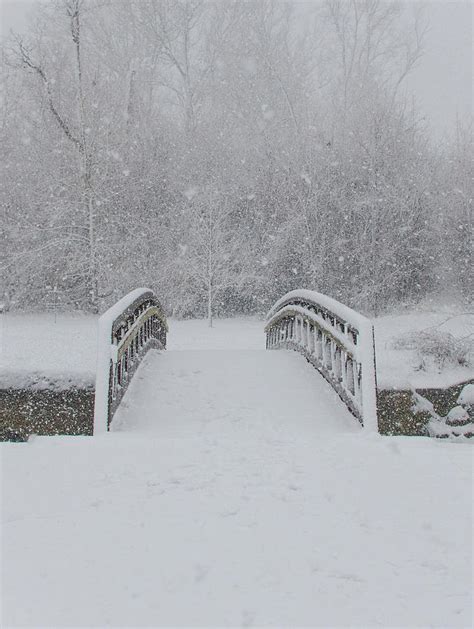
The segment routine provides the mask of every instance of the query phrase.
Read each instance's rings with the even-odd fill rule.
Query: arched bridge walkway
[[[217,441],[223,438],[264,441],[282,437],[292,440],[296,432],[330,433],[359,429],[353,417],[327,382],[300,356],[293,352],[270,352],[263,349],[191,350],[168,350],[164,352],[150,352],[142,364],[113,420],[112,429],[146,431],[163,437],[180,435],[195,438],[204,438]]]

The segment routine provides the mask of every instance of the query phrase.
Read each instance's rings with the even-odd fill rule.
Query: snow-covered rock
[[[462,426],[470,423],[470,419],[469,415],[465,409],[461,406],[457,406],[451,409],[446,418],[446,424],[449,426]]]
[[[433,437],[442,438],[450,438],[465,437],[470,438],[474,436],[474,423],[466,409],[461,406],[455,406],[448,414],[445,418],[441,418],[433,417],[429,422],[427,426],[428,434]]]
[[[464,386],[456,402],[464,407],[474,407],[474,383],[469,383]]]

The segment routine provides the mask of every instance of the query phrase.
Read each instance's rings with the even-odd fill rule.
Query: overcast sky
[[[435,0],[423,3],[431,28],[427,38],[425,54],[418,66],[408,80],[407,86],[413,92],[422,112],[438,137],[453,129],[457,114],[461,117],[472,114],[473,94],[473,4],[469,1]],[[0,0],[1,31],[4,36],[11,29],[18,31],[24,30],[33,5],[42,0]]]

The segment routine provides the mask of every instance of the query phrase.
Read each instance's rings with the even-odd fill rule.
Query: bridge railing
[[[349,409],[365,428],[377,431],[375,348],[373,325],[370,320],[348,307],[327,296],[316,292],[304,290],[297,290],[288,293],[275,303],[269,312],[265,329],[267,349],[287,348],[299,351],[321,373],[337,392]]]
[[[94,434],[105,432],[109,429],[113,416],[118,407],[137,368],[145,354],[152,348],[166,349],[167,321],[161,305],[151,290],[144,288],[140,288],[131,292],[120,300],[99,318],[98,333],[98,351],[94,417]]]

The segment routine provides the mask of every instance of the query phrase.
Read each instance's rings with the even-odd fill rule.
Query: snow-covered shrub
[[[465,437],[470,438],[474,436],[474,423],[466,409],[458,405],[452,409],[445,418],[439,418],[433,417],[429,422],[427,428],[429,435],[437,438]]]
[[[453,435],[449,425],[447,425],[448,419],[440,416],[435,410],[433,403],[426,398],[415,391],[412,391],[412,404],[411,411],[420,423],[422,422],[424,433],[432,437],[443,438],[447,438],[460,435]],[[447,416],[454,420],[458,416],[455,414]]]
[[[397,339],[393,342],[394,349],[404,349],[415,350],[419,368],[425,370],[430,364],[441,370],[448,366],[468,366],[472,364],[474,357],[474,344],[472,340],[466,339],[459,339],[447,332],[435,330],[415,332]]]
[[[456,402],[467,409],[474,408],[474,383],[469,383],[464,386]]]
[[[474,383],[469,383],[464,386],[457,400],[457,404],[461,405],[461,406],[466,412],[469,416],[471,421],[474,423]]]
[[[457,405],[450,410],[446,417],[440,417],[435,413],[431,413],[431,418],[426,426],[428,434],[433,437],[441,438],[464,437],[470,438],[474,437],[474,384],[470,383],[465,385],[457,399]]]
[[[446,424],[450,426],[462,426],[466,425],[471,422],[468,414],[466,410],[461,406],[456,406],[449,412],[446,418]]]

